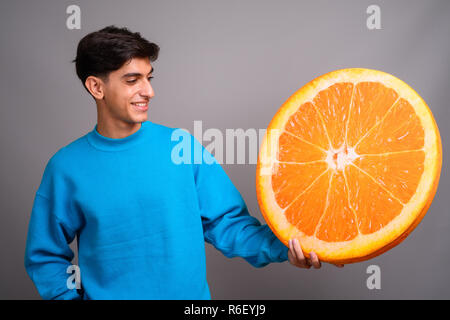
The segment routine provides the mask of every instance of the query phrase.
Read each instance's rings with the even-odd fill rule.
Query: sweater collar
[[[150,125],[149,121],[141,122],[141,126],[138,131],[124,138],[117,139],[106,137],[100,134],[97,130],[98,124],[96,124],[93,130],[87,134],[87,138],[89,143],[95,148],[105,151],[120,151],[128,149],[133,146],[138,144],[144,140],[144,134],[147,129]]]

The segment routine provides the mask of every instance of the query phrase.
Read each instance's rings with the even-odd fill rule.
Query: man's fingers
[[[321,264],[316,253],[312,252],[310,253],[311,261],[311,262],[314,267],[314,268],[319,269],[321,266]]]
[[[312,251],[309,255],[309,259],[304,256],[301,246],[298,240],[294,238],[288,241],[289,248],[289,252],[293,260],[291,263],[299,267],[309,269],[312,265],[316,269],[320,269],[322,265],[316,253]],[[333,264],[339,268],[343,268],[345,264]]]
[[[293,239],[293,245],[297,260],[300,265],[308,269],[311,267],[311,263],[310,262],[304,255],[299,242],[298,239]]]
[[[294,239],[293,242],[294,250],[298,261],[299,259],[300,263],[301,261],[305,261],[305,257],[304,256],[299,242],[298,239]]]
[[[289,248],[291,252],[294,259],[295,260],[297,260],[296,254],[294,249],[293,246],[293,240],[291,240],[293,239],[289,240]]]

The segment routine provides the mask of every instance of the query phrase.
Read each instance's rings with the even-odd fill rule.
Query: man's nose
[[[154,97],[154,91],[150,82],[151,81],[144,81],[144,83],[145,83],[141,89],[141,93],[140,91],[141,96],[148,97],[146,98],[150,99]]]

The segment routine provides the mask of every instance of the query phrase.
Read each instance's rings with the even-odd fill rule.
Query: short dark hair
[[[139,32],[133,33],[125,27],[121,28],[112,25],[104,28],[98,31],[90,33],[81,39],[78,45],[76,58],[72,61],[76,66],[76,72],[86,90],[90,93],[84,84],[87,77],[91,75],[99,77],[106,81],[110,72],[117,70],[121,67],[128,61],[135,57],[144,58],[149,58],[151,62],[155,61],[158,57],[160,47],[157,44],[150,42],[141,36]]]

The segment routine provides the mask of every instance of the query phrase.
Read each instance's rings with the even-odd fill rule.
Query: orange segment
[[[367,132],[371,128],[382,119],[398,98],[397,92],[391,88],[387,88],[384,84],[377,82],[369,82],[365,81],[359,83],[356,85],[352,104],[350,112],[351,125],[348,126],[347,135],[347,143],[351,146],[355,145]]]
[[[404,203],[407,203],[415,193],[424,169],[424,162],[425,156],[424,151],[409,151],[397,153],[388,153],[377,155],[371,155],[361,156],[353,162],[354,164],[366,172],[376,180],[379,184],[387,189],[396,197]]]
[[[320,160],[325,160],[326,156],[326,153],[313,144],[305,142],[305,141],[287,132],[285,132],[280,135],[279,140],[279,145],[281,146],[278,151],[278,161],[295,162],[306,162]]]
[[[327,164],[324,162],[318,162],[303,164],[294,164],[278,163],[274,168],[274,172],[272,176],[272,185],[274,194],[279,207],[284,208],[287,206],[302,192],[322,173],[327,169]],[[300,174],[303,179],[297,179]]]
[[[378,184],[369,175],[352,165],[348,165],[345,170],[348,183],[350,204],[355,210],[358,220],[358,228],[362,234],[369,234],[379,230],[390,222],[400,213],[403,206],[401,202]]]
[[[357,154],[374,153],[378,153],[419,149],[424,146],[424,131],[419,119],[410,103],[404,99],[400,99],[386,115],[386,117],[377,125],[360,141],[356,147]]]
[[[316,229],[318,223],[325,209],[327,194],[321,191],[328,188],[330,179],[332,173],[329,170],[324,172],[303,192],[298,195],[289,207],[285,208],[285,215],[288,221],[307,235],[313,235]]]
[[[316,106],[321,115],[333,148],[337,149],[344,143],[345,133],[345,126],[347,122],[353,87],[353,83],[337,83],[324,90],[320,91],[313,100],[314,105]]]
[[[375,70],[357,68],[334,71],[316,78],[297,91],[283,104],[269,124],[266,136],[261,145],[256,174],[256,191],[262,214],[275,235],[287,246],[289,239],[298,238],[306,257],[310,251],[316,252],[320,260],[335,263],[351,263],[370,259],[396,246],[408,236],[420,222],[429,208],[437,190],[442,163],[442,147],[438,128],[430,110],[421,97],[404,82],[387,73]]]
[[[344,176],[342,171],[339,171],[332,175],[331,182],[327,194],[327,206],[316,232],[316,237],[321,240],[331,242],[347,241],[356,237],[359,233],[356,219],[354,213],[350,207],[348,199],[348,190],[346,185]]]
[[[311,102],[307,102],[302,104],[295,113],[291,115],[285,126],[285,130],[300,138],[304,140],[312,143],[322,148],[327,150],[329,147],[329,142],[326,131],[320,118],[320,116]]]

